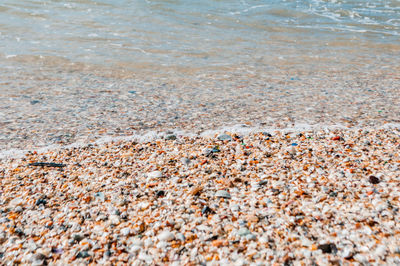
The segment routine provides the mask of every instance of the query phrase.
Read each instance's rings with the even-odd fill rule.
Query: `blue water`
[[[11,61],[15,58],[26,63],[34,63],[48,57],[52,62],[60,67],[67,62],[74,62],[111,67],[115,66],[136,69],[145,69],[157,66],[167,68],[191,68],[195,69],[227,67],[246,65],[255,68],[264,68],[268,65],[275,65],[284,59],[300,63],[307,62],[311,64],[323,58],[345,64],[350,57],[354,60],[362,60],[366,58],[387,58],[395,61],[400,49],[400,0],[365,1],[361,0],[314,0],[304,1],[250,0],[228,1],[204,0],[200,1],[176,0],[163,1],[137,0],[132,1],[116,0],[76,0],[72,1],[2,0],[0,4],[0,58]]]

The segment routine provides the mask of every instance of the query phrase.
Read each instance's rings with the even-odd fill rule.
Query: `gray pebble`
[[[232,137],[226,134],[222,134],[218,136],[217,139],[223,141],[227,140],[230,141],[232,140]]]
[[[248,228],[243,227],[239,229],[237,233],[238,233],[239,236],[245,236],[251,234],[250,230],[246,229]]]
[[[229,199],[231,198],[231,196],[227,191],[223,190],[220,190],[216,192],[215,196],[218,197]]]

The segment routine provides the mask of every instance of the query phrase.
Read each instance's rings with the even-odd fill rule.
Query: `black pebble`
[[[377,184],[380,183],[379,177],[378,179],[376,176],[371,175],[369,178],[369,182],[373,184]]]
[[[156,192],[156,196],[159,197],[161,197],[165,195],[165,191],[161,190],[160,190]]]
[[[46,205],[47,203],[46,199],[42,198],[38,199],[36,202],[36,206],[42,205]]]
[[[261,186],[265,185],[269,182],[267,180],[263,180],[259,182],[258,185]]]
[[[212,209],[207,206],[205,206],[202,210],[202,214],[210,214],[215,213]]]
[[[213,241],[218,239],[218,235],[213,235],[213,236],[207,239],[206,241]]]
[[[25,235],[23,231],[19,228],[16,228],[15,231],[16,234],[20,237],[24,236]]]
[[[335,244],[333,243],[329,243],[327,244],[323,244],[318,246],[318,249],[322,250],[323,253],[335,253],[337,252],[337,248]]]

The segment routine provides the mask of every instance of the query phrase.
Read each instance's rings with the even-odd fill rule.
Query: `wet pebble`
[[[217,139],[223,141],[231,141],[232,139],[233,138],[229,135],[225,134],[222,134],[218,136]]]

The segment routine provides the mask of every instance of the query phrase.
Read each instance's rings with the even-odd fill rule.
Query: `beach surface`
[[[125,265],[400,265],[399,207],[400,157],[400,2],[396,0],[357,1],[315,0],[306,1],[250,0],[231,1],[209,0],[60,1],[2,0],[0,7],[0,264],[53,265]]]
[[[4,264],[20,263],[34,265],[51,264],[60,265],[86,263],[106,264],[161,265],[233,265],[259,264],[292,265],[356,265],[360,264],[393,265],[400,263],[399,197],[400,193],[400,129],[395,125],[368,129],[280,130],[260,132],[222,133],[206,136],[186,136],[171,132],[142,139],[136,138],[55,149],[42,152],[31,151],[18,158],[3,159],[0,164],[1,204],[0,256]]]

